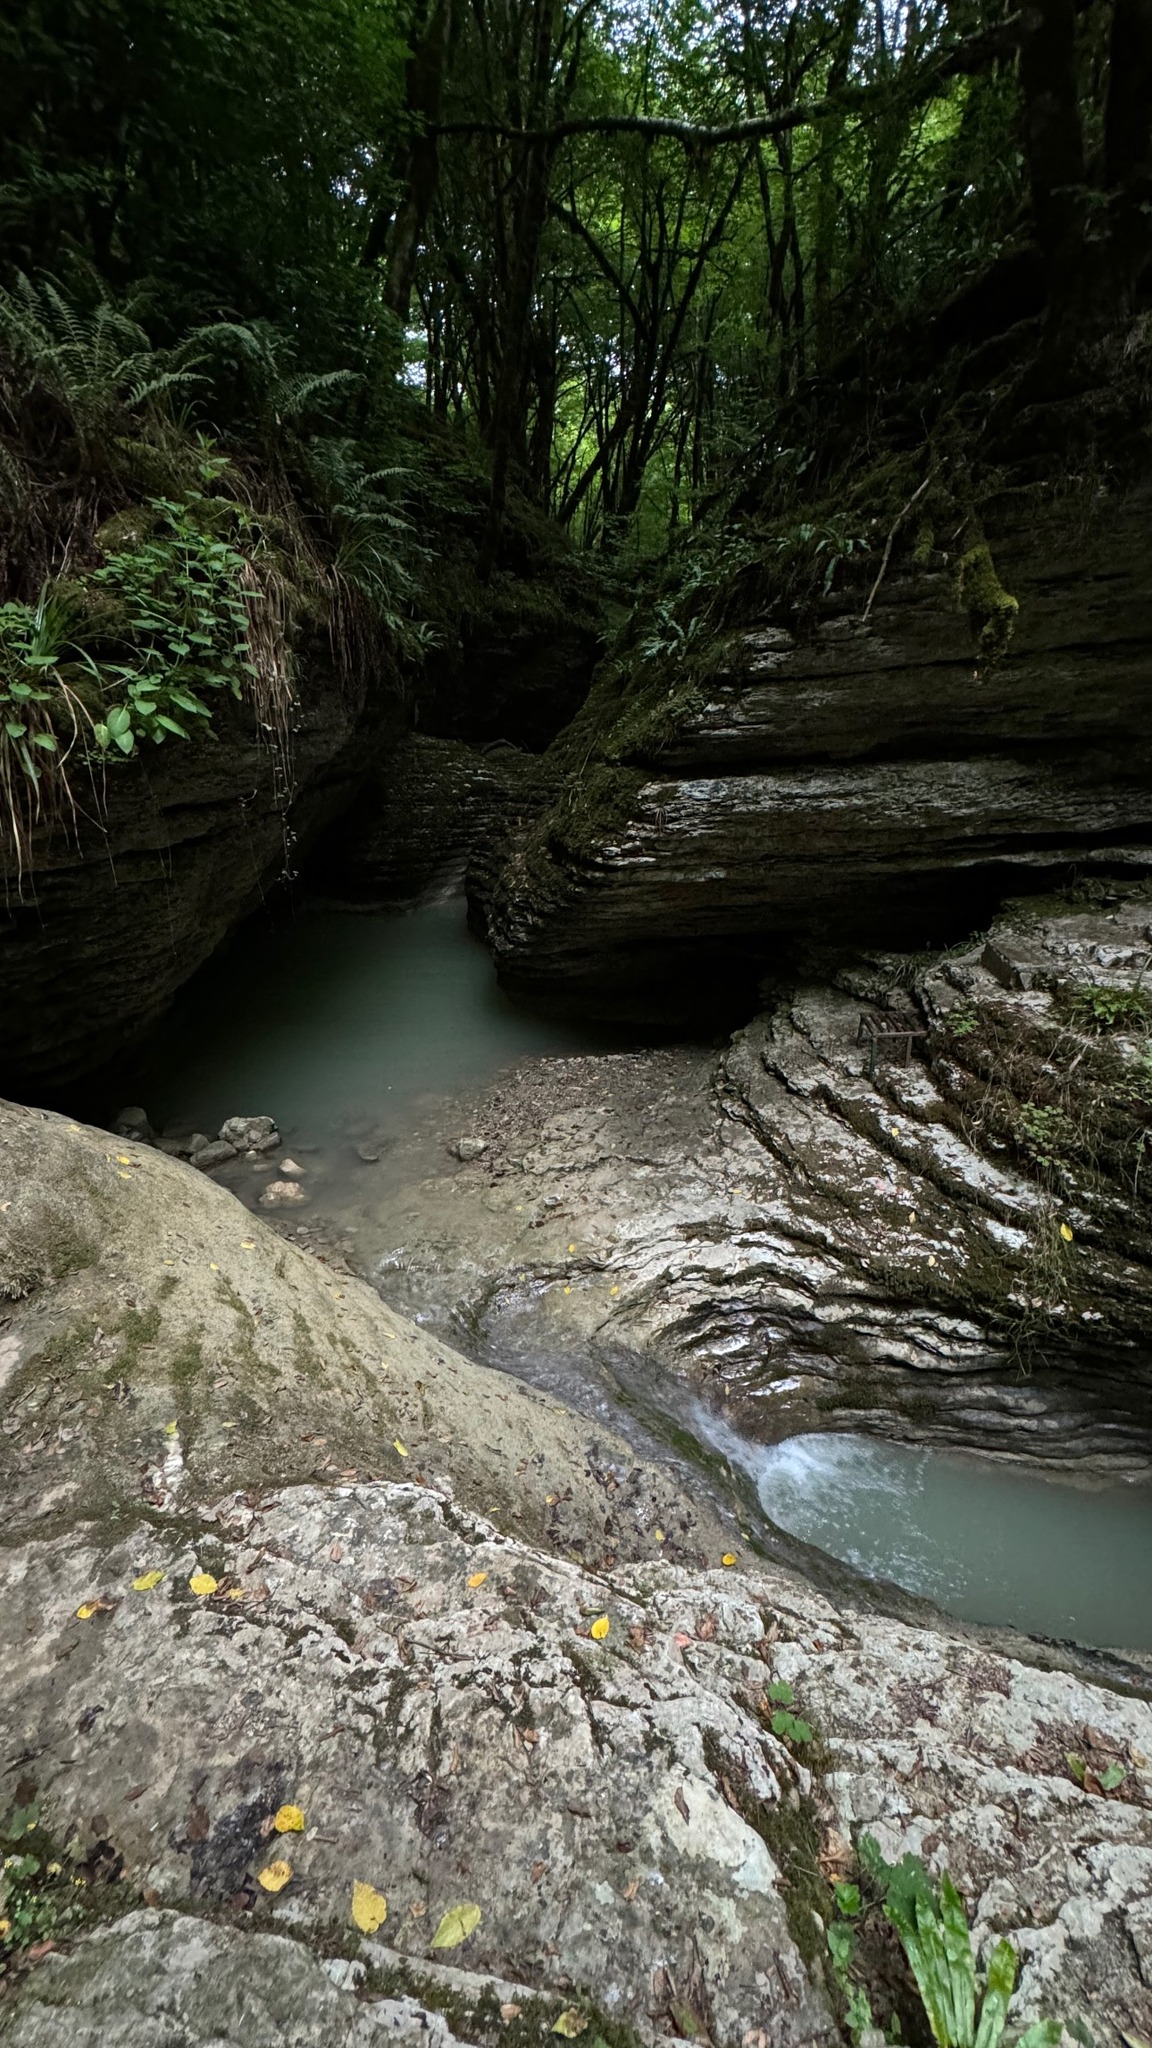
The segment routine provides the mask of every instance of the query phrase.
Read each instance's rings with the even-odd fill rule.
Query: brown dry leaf
[[[712,1641],[716,1639],[718,1628],[717,1616],[713,1613],[707,1613],[700,1616],[696,1625],[696,1635],[698,1640],[705,1641]]]
[[[258,1882],[264,1890],[272,1894],[277,1894],[289,1883],[293,1874],[291,1866],[284,1860],[280,1859],[273,1862],[258,1873]]]
[[[329,1549],[329,1558],[335,1562],[340,1562],[343,1558],[344,1554],[344,1550],[342,1545],[338,1543],[333,1543]]]
[[[639,1890],[641,1880],[638,1878],[632,1880],[622,1893],[623,1898],[627,1901],[631,1901],[635,1899]]]
[[[500,2018],[507,2023],[521,2016],[522,2008],[518,2003],[506,2002],[500,2005]]]
[[[360,1880],[355,1880],[352,1889],[351,1916],[356,1926],[366,1935],[373,1935],[387,1918],[388,1906],[386,1897],[373,1887]]]
[[[674,1803],[686,1824],[690,1822],[690,1812],[682,1788],[677,1787],[674,1796]]]
[[[648,1636],[645,1626],[641,1623],[634,1623],[628,1629],[628,1641],[630,1646],[637,1650],[643,1650],[647,1645]]]
[[[538,1859],[532,1863],[530,1874],[531,1882],[538,1883],[548,1867],[546,1861]]]
[[[409,1908],[409,1913],[412,1918],[417,1919],[425,1916],[427,1912],[427,1907],[426,1902],[421,1900],[413,1903]]]

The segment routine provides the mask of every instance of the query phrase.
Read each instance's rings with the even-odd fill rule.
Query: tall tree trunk
[[[1023,104],[1025,152],[1037,235],[1048,274],[1050,328],[1072,315],[1080,303],[1084,282],[1085,161],[1077,91],[1075,32],[1075,0],[1031,0],[1028,31],[1020,47],[1020,82]]]
[[[405,78],[406,113],[413,135],[395,172],[403,181],[402,195],[392,223],[385,209],[374,220],[365,244],[363,261],[374,264],[388,247],[388,262],[384,292],[385,302],[401,323],[406,326],[421,241],[436,194],[439,168],[436,124],[441,116],[453,31],[453,0],[432,0],[430,15],[407,63]]]
[[[1114,0],[1109,56],[1109,73],[1105,115],[1105,170],[1114,208],[1111,244],[1113,283],[1123,308],[1131,305],[1142,272],[1152,256],[1152,0]]]

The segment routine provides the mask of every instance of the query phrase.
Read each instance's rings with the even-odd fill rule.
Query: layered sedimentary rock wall
[[[23,876],[8,871],[0,927],[0,1073],[13,1093],[55,1087],[109,1059],[159,1015],[175,991],[285,871],[291,871],[319,829],[353,798],[376,733],[364,683],[350,689],[330,669],[316,668],[292,724],[290,757],[259,730],[250,711],[234,705],[218,720],[214,739],[172,744],[94,774],[74,773],[77,815],[35,832]]]
[[[730,633],[706,654],[618,665],[602,677],[582,714],[553,751],[566,775],[544,816],[477,865],[472,893],[502,971],[512,981],[581,992],[594,1007],[628,983],[676,983],[693,959],[756,958],[769,967],[796,941],[935,942],[964,936],[1004,894],[1048,881],[1086,863],[1140,866],[1152,860],[1152,744],[1145,712],[1152,647],[1152,493],[1146,489],[1008,509],[994,538],[996,593],[1015,625],[1008,646],[981,654],[970,587],[961,610],[955,561],[885,579],[869,612],[866,585],[849,602],[828,600],[805,632],[770,620]]]

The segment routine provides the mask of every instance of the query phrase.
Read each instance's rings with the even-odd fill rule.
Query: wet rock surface
[[[768,966],[814,931],[854,943],[942,943],[965,933],[1016,887],[1043,887],[1084,863],[1148,865],[1152,835],[1152,769],[1142,708],[1152,613],[1148,560],[1149,499],[1136,493],[1087,508],[1039,507],[995,536],[997,575],[1020,604],[1013,638],[1000,660],[979,658],[949,570],[886,579],[870,612],[829,599],[811,629],[765,620],[731,633],[704,656],[621,657],[546,759],[562,772],[557,794],[539,819],[479,856],[471,893],[502,971],[513,984],[563,992],[603,1011],[631,985],[677,1000],[702,959],[732,973],[751,946]]]
[[[332,891],[359,900],[406,902],[460,878],[477,844],[499,836],[537,814],[547,800],[547,781],[542,782],[534,756],[511,744],[469,745],[465,741],[413,733],[400,736],[379,773],[370,777],[354,805],[327,836],[317,855],[316,871]]]
[[[530,1063],[441,1120],[445,1135],[462,1124],[489,1139],[489,1150],[448,1178],[435,1164],[432,1133],[354,1215],[362,1266],[398,1307],[435,1318],[484,1356],[580,1354],[617,1378],[630,1361],[657,1366],[754,1436],[772,1439],[803,1429],[839,1426],[1116,1472],[1146,1470],[1152,1443],[1152,1231],[1142,1164],[1152,1113],[1145,969],[1152,950],[1152,897],[1118,890],[1095,899],[1038,899],[1006,912],[987,935],[946,956],[872,956],[784,992],[720,1054],[690,1048]]]

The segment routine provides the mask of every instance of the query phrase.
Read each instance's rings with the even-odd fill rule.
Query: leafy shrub
[[[109,707],[93,727],[94,744],[103,752],[114,746],[128,756],[143,737],[160,744],[167,736],[190,737],[188,721],[207,722],[211,713],[202,693],[223,690],[239,699],[245,678],[258,674],[248,655],[249,607],[246,594],[248,563],[233,543],[214,532],[205,517],[211,502],[152,499],[148,505],[156,523],[147,535],[112,553],[91,579],[122,606],[131,658],[102,665],[98,673],[106,692],[110,684],[122,701]],[[243,526],[247,518],[241,507],[230,508],[232,520]]]

